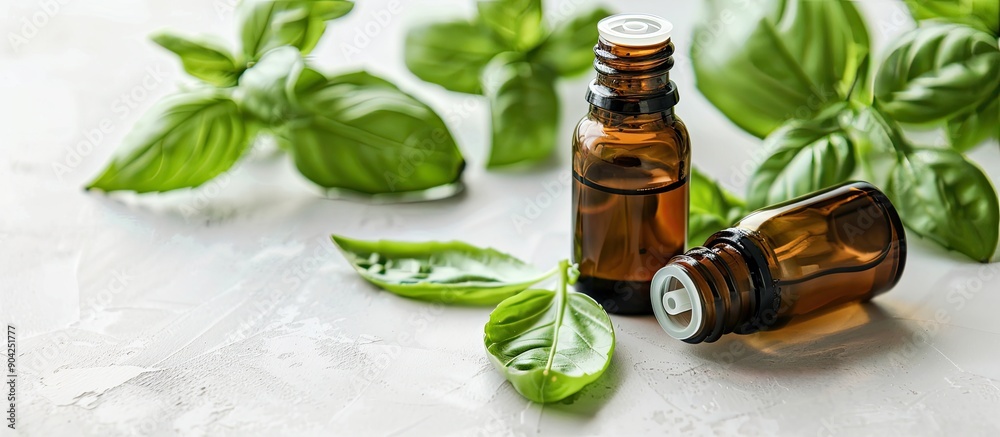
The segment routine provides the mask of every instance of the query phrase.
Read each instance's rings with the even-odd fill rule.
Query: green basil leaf
[[[198,186],[231,168],[247,148],[249,135],[236,103],[229,97],[214,90],[201,90],[164,99],[143,116],[126,137],[117,155],[97,179],[90,183],[88,189],[94,188],[106,191],[129,190],[141,193],[165,191]]]
[[[521,163],[539,161],[550,156],[555,147],[559,116],[559,100],[554,83],[556,76],[544,66],[524,61],[520,54],[510,52],[496,56],[487,67],[484,74],[485,93],[490,102],[492,123],[492,143],[488,167],[493,168]]]
[[[440,85],[452,91],[476,94],[481,93],[480,79],[483,69],[492,58],[503,51],[503,46],[482,26],[464,21],[439,23],[417,27],[409,31],[406,38],[404,52],[404,60],[409,70],[422,80]]]
[[[945,149],[918,149],[900,156],[899,164],[891,171],[887,192],[906,226],[916,233],[949,249],[956,250],[978,261],[987,262],[996,249],[1000,230],[1000,209],[996,192],[989,179],[982,170],[959,153]]]
[[[744,201],[732,193],[720,187],[718,183],[693,167],[690,177],[688,235],[688,248],[703,245],[711,235],[734,224],[748,212]]]
[[[856,146],[844,124],[850,124],[851,114],[845,105],[834,105],[813,120],[793,120],[767,137],[763,147],[772,153],[756,170],[750,179],[747,200],[752,210],[789,200],[849,180],[855,169]]]
[[[278,139],[290,149],[297,167],[304,176],[322,187],[341,189],[368,195],[414,192],[457,182],[464,168],[464,161],[448,128],[433,110],[388,82],[364,71],[331,78],[322,86],[312,84],[307,95],[297,95],[299,117],[289,121],[277,131]],[[301,89],[294,80],[291,89]]]
[[[241,3],[241,37],[244,55],[251,60],[257,60],[265,53],[274,48],[287,45],[295,47],[303,54],[307,54],[315,47],[326,28],[325,22],[345,15],[353,9],[353,2],[344,0],[251,0]]]
[[[845,0],[816,1],[808,0],[766,0],[755,2],[743,2],[744,6],[725,0],[707,0],[708,16],[696,26],[691,53],[698,88],[727,117],[746,131],[762,138],[791,118],[810,118],[830,103],[844,100],[854,83],[858,71],[869,52],[869,36],[863,20],[852,2]]]
[[[854,116],[847,129],[856,147],[858,159],[857,163],[863,171],[869,181],[874,182],[876,186],[885,187],[888,183],[888,176],[897,163],[897,155],[904,152],[910,148],[904,139],[898,125],[890,120],[876,108],[869,106],[854,107]]]
[[[271,125],[276,125],[292,117],[294,110],[291,106],[288,90],[289,82],[295,80],[305,67],[300,53],[294,47],[281,47],[267,53],[240,77],[237,93],[238,99],[247,113]]]
[[[1000,98],[989,98],[978,107],[972,111],[949,120],[946,127],[949,140],[953,149],[962,152],[970,150],[991,138],[1000,139]],[[1000,88],[993,92],[994,97],[1000,93]]]
[[[1000,36],[1000,3],[995,0],[906,0],[907,5],[915,19],[922,20],[939,18],[952,22],[973,26],[989,32],[995,37]]]
[[[189,74],[207,83],[222,87],[228,87],[236,84],[240,75],[244,70],[223,45],[209,40],[197,40],[168,32],[160,32],[150,37],[154,42],[179,56],[185,71]]]
[[[485,327],[484,343],[491,360],[521,395],[535,402],[547,403],[560,401],[578,392],[584,387],[599,378],[609,366],[615,345],[615,334],[610,318],[602,307],[591,298],[583,294],[567,291],[567,262],[561,263],[562,279],[556,291],[533,289],[522,292],[500,303],[492,313]]]
[[[481,305],[493,305],[526,289],[531,285],[548,277],[552,274],[539,272],[529,265],[511,256],[492,249],[484,249],[458,241],[436,242],[364,241],[333,235],[332,239],[341,252],[364,279],[383,289],[408,298],[456,304]]]
[[[498,35],[500,39],[506,42],[509,49],[520,51],[527,51],[535,47],[544,37],[546,30],[543,24],[543,15],[541,0],[482,0],[477,3],[480,18],[484,24]]]
[[[529,61],[543,64],[560,76],[572,76],[593,70],[594,60],[594,45],[599,36],[597,28],[597,22],[613,13],[603,8],[596,8],[588,12],[576,16],[556,29],[536,48],[529,53]]]
[[[876,77],[875,86],[875,97],[879,106],[884,113],[895,120],[904,123],[923,124],[946,120],[955,115],[972,110],[986,99],[996,97],[984,90],[996,90],[1000,84],[1000,51],[995,38],[981,31],[963,25],[949,24],[937,24],[919,28],[904,35],[891,53],[886,59]]]

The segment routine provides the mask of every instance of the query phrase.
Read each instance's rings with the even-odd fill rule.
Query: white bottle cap
[[[641,47],[662,44],[668,40],[673,26],[670,22],[661,17],[644,14],[619,14],[604,18],[598,24],[599,33],[601,37],[612,44],[631,47]]]
[[[651,282],[650,295],[655,316],[661,326],[670,336],[680,340],[684,340],[693,337],[702,327],[704,323],[702,303],[697,288],[689,275],[677,265],[669,264],[656,273]]]

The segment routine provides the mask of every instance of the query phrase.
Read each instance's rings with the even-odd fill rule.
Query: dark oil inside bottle
[[[651,276],[673,256],[683,252],[686,224],[688,183],[673,184],[661,189],[614,193],[586,183],[585,179],[574,173],[573,190],[573,202],[578,212],[576,216],[574,255],[581,272],[577,285],[577,290],[588,294],[609,311],[621,314],[644,314],[650,311],[649,289]]]

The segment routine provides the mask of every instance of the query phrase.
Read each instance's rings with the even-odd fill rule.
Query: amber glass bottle
[[[673,111],[678,99],[676,87],[669,79],[674,47],[669,37],[670,23],[658,17],[643,15],[615,15],[599,22],[600,38],[595,48],[597,77],[591,84],[586,99],[591,104],[589,114],[579,122],[573,137],[573,170],[574,262],[578,263],[581,274],[575,289],[592,297],[610,312],[624,314],[650,314],[649,283],[655,271],[672,257],[683,252],[687,227],[690,144],[686,128]]]
[[[711,342],[730,332],[744,334],[781,327],[793,317],[819,313],[846,303],[864,301],[890,289],[898,282],[905,264],[906,246],[904,230],[896,211],[884,194],[867,182],[851,182],[751,213],[733,227],[714,234],[706,243],[672,259],[653,279],[651,300],[658,321],[669,335],[690,343]]]

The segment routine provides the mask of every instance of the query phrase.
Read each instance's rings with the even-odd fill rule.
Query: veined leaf
[[[294,46],[303,54],[308,54],[315,46],[326,29],[326,21],[341,17],[351,11],[354,5],[352,1],[340,0],[247,0],[240,4],[241,20],[241,38],[244,56],[251,61],[258,60],[265,53],[274,48],[286,45]]]
[[[529,61],[543,64],[560,76],[571,76],[593,70],[594,60],[594,46],[599,36],[597,24],[600,20],[612,14],[605,8],[596,8],[588,12],[575,16],[570,20],[554,30],[541,44],[529,53]]]
[[[127,136],[117,155],[99,177],[87,187],[106,191],[129,190],[141,193],[165,191],[198,186],[229,169],[244,152],[248,144],[247,130],[236,103],[229,96],[213,90],[201,90],[196,92],[178,95],[164,100],[144,115]]]
[[[983,171],[960,154],[950,150],[940,149],[918,149],[901,155],[898,164],[891,172],[887,192],[900,214],[903,223],[914,232],[947,248],[958,251],[980,262],[988,262],[997,247],[1000,230],[1000,208],[996,191]]]
[[[996,99],[996,94],[988,91],[1000,88],[1000,50],[995,37],[967,26],[952,24],[937,24],[919,28],[905,35],[886,59],[876,77],[874,92],[877,104],[884,113],[895,120],[903,123],[924,124],[937,122],[974,109],[987,99]]]
[[[969,25],[991,33],[995,37],[1000,37],[1000,3],[995,0],[906,0],[906,3],[915,19],[919,20],[936,19],[943,19],[951,22]]]
[[[852,116],[846,105],[834,105],[812,120],[793,120],[767,137],[764,148],[772,153],[757,169],[750,180],[747,200],[752,210],[788,200],[847,181],[855,170],[856,146],[845,125],[850,123]]]
[[[348,190],[368,195],[415,192],[457,182],[464,168],[464,161],[447,126],[431,108],[400,90],[389,82],[365,72],[358,72],[330,78],[320,85],[314,75],[309,75],[309,93],[296,95],[298,118],[290,121],[278,131],[279,140],[289,148],[300,173],[322,187]],[[301,82],[295,82],[290,88],[302,91]]]
[[[791,118],[810,118],[831,103],[844,100],[854,83],[859,68],[869,52],[869,36],[863,20],[852,2],[845,0],[814,1],[808,0],[755,0],[744,2],[707,0],[708,17],[695,28],[691,56],[694,65],[698,88],[724,114],[743,129],[759,137],[764,137]],[[724,21],[722,16],[736,15],[738,19]]]
[[[732,193],[720,187],[718,183],[696,169],[692,168],[690,179],[690,189],[689,193],[690,203],[687,247],[693,247],[703,245],[711,235],[734,224],[748,212],[744,201]]]
[[[417,27],[408,32],[404,52],[405,62],[409,70],[422,80],[440,85],[452,91],[476,94],[481,93],[480,79],[483,69],[492,58],[503,51],[503,45],[480,24],[463,21],[439,23]]]
[[[235,86],[245,67],[239,65],[229,51],[220,44],[206,39],[198,40],[168,32],[161,32],[150,37],[154,42],[179,56],[185,71],[189,74],[210,84],[222,87]]]
[[[542,273],[512,256],[490,249],[484,249],[460,242],[430,242],[364,241],[333,235],[333,241],[359,274],[374,285],[399,295],[416,299],[456,304],[493,305],[548,277],[551,273]]]
[[[560,401],[578,392],[584,387],[599,378],[609,366],[615,345],[615,336],[611,321],[604,309],[591,298],[583,294],[568,291],[568,263],[564,261],[559,267],[563,275],[556,291],[534,289],[522,292],[500,303],[490,315],[490,319],[484,328],[486,349],[496,368],[501,371],[519,393],[534,402],[547,403]]]
[[[539,161],[550,156],[556,145],[556,136],[559,118],[559,99],[555,89],[555,75],[543,66],[524,61],[520,54],[509,52],[495,57],[486,68],[483,81],[490,103],[492,119],[492,143],[488,165],[493,168],[514,164]]]
[[[487,27],[496,33],[499,38],[507,43],[508,50],[527,51],[533,48],[542,40],[546,31],[543,24],[543,15],[541,0],[480,0],[477,4],[480,18]]]

